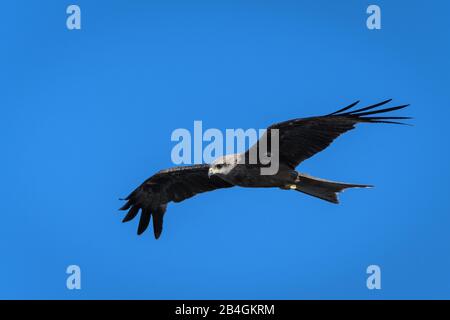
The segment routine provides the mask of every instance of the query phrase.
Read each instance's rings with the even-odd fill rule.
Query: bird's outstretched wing
[[[129,210],[122,222],[126,222],[131,220],[136,217],[141,209],[141,213],[137,234],[142,234],[148,227],[151,217],[153,217],[153,225],[155,238],[158,239],[162,231],[163,217],[166,210],[167,203],[172,202],[180,202],[197,194],[222,188],[232,187],[233,185],[215,176],[208,177],[209,165],[205,164],[177,167],[160,171],[148,179],[137,188],[126,198],[127,202],[120,210]]]
[[[381,109],[375,109],[378,107],[386,104],[393,99],[390,99],[376,104],[355,110],[350,110],[360,101],[357,101],[339,110],[328,115],[313,117],[294,119],[287,121],[274,124],[269,127],[266,132],[267,149],[271,152],[270,148],[271,144],[271,129],[278,129],[279,141],[279,161],[293,168],[297,166],[303,161],[328,147],[338,136],[354,128],[357,123],[365,122],[368,123],[385,123],[404,124],[396,120],[410,119],[410,117],[386,116],[373,116],[375,115],[405,108],[409,105],[403,105]],[[253,147],[259,146],[261,138]]]

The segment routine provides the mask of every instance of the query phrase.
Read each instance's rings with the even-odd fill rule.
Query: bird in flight
[[[403,105],[380,109],[376,108],[387,104],[391,99],[372,105],[354,110],[359,101],[353,103],[328,115],[294,119],[274,124],[267,128],[265,140],[270,141],[274,128],[278,133],[278,171],[272,175],[261,175],[261,168],[266,167],[267,163],[263,164],[259,159],[253,164],[241,159],[248,159],[250,150],[254,147],[259,145],[262,138],[252,147],[243,153],[222,156],[210,164],[200,164],[188,166],[181,166],[159,171],[145,181],[125,198],[127,202],[119,210],[129,210],[122,222],[127,222],[135,218],[141,210],[137,234],[142,234],[147,228],[152,218],[154,235],[157,240],[160,236],[163,228],[163,219],[168,203],[173,202],[178,203],[194,196],[199,193],[237,186],[243,187],[266,188],[272,187],[287,190],[295,190],[332,203],[338,203],[338,193],[348,188],[367,188],[371,185],[354,184],[331,181],[313,177],[295,170],[300,163],[328,147],[338,136],[352,129],[359,123],[382,123],[405,124],[397,121],[412,118],[386,115],[385,113],[405,108],[409,105]]]

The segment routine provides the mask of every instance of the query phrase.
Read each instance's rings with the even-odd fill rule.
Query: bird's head
[[[230,171],[234,168],[238,161],[237,155],[231,154],[233,155],[228,155],[220,157],[210,164],[210,167],[208,172],[208,176],[210,177],[214,175],[223,176],[227,175]]]

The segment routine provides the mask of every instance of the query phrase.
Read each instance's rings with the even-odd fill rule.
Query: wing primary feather
[[[350,112],[343,114],[340,115],[352,115],[356,113],[368,110],[373,109],[386,104],[393,100],[392,99],[388,99],[376,104],[375,104],[359,109],[350,111]]]
[[[127,201],[119,210],[123,210],[123,211],[127,210],[131,207],[132,203],[131,201]]]
[[[127,222],[135,218],[138,213],[140,208],[137,206],[133,206],[128,212],[127,214],[122,221],[123,222]]]
[[[139,223],[138,228],[137,234],[140,235],[146,230],[149,224],[151,216],[151,212],[147,209],[143,209],[141,214]]]
[[[353,103],[345,107],[334,112],[330,114],[328,114],[328,116],[338,114],[336,113],[340,113],[349,109],[353,107],[359,103],[361,101],[359,100],[358,100]]]
[[[402,109],[410,105],[408,104],[404,105],[402,105],[394,107],[387,108],[379,110],[370,111],[368,112],[356,113],[352,113],[351,116],[355,116],[359,117],[374,114],[384,113],[388,112]]]
[[[135,190],[131,192],[128,196],[123,199],[120,200],[129,200],[135,195],[137,191]]]
[[[160,236],[162,232],[163,226],[163,219],[166,208],[166,205],[162,205],[152,213],[153,219],[153,227],[154,235],[155,239],[158,239]]]
[[[380,123],[391,124],[395,124],[411,126],[413,125],[411,124],[401,122],[393,121],[379,120],[375,120],[373,121],[369,121],[367,122],[374,123]]]
[[[388,120],[393,119],[391,120],[396,119],[404,119],[402,120],[409,119],[414,119],[411,117],[393,116],[373,116],[375,117],[370,117],[370,119]]]

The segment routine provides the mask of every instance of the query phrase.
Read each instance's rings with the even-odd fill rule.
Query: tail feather
[[[373,187],[372,185],[354,184],[330,181],[328,180],[317,178],[304,174],[299,173],[299,174],[295,183],[295,190],[324,200],[332,203],[339,204],[338,193],[339,193],[348,188],[368,188]]]

